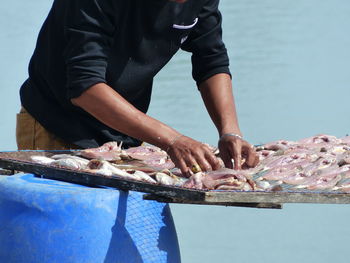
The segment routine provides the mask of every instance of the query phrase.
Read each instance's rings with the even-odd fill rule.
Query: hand
[[[258,164],[259,158],[255,151],[254,147],[247,142],[241,138],[233,136],[222,136],[219,141],[218,145],[220,153],[220,157],[221,157],[224,163],[227,168],[232,168],[236,169],[236,170],[254,167]],[[234,166],[233,168],[232,158],[234,161]],[[243,164],[242,162],[243,159]]]
[[[181,136],[176,138],[174,142],[168,147],[167,152],[174,163],[176,167],[177,167],[181,170],[182,174],[188,177],[192,175],[195,170],[196,169],[200,168],[200,170],[205,171],[215,170],[220,168],[220,164],[218,159],[216,158],[214,154],[208,146],[202,143],[185,136]]]

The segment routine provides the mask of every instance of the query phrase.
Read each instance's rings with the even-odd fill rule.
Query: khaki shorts
[[[74,144],[68,143],[49,132],[37,121],[22,107],[19,114],[17,114],[16,137],[18,150],[57,150],[76,149],[80,148]]]

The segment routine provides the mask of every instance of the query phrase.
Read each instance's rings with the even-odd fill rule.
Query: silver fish
[[[66,168],[77,170],[83,170],[87,168],[87,164],[85,161],[79,160],[72,158],[61,158],[63,159],[58,159],[53,161],[50,165],[53,165]]]
[[[42,164],[45,165],[49,165],[56,160],[53,159],[45,156],[30,156],[31,160],[35,162],[36,163]]]
[[[156,181],[160,184],[162,185],[177,186],[181,186],[189,179],[181,177],[174,176],[176,175],[168,174],[163,172],[159,172],[155,174]]]

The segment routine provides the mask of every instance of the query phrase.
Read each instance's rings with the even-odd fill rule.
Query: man
[[[221,15],[218,9],[219,0],[55,0],[51,10],[39,34],[37,45],[29,66],[29,78],[22,86],[20,92],[23,108],[18,117],[17,130],[18,148],[50,149],[59,147],[66,148],[86,148],[98,146],[108,141],[123,141],[125,147],[136,146],[143,141],[157,146],[166,151],[183,174],[189,174],[192,168],[207,170],[216,169],[220,166],[218,160],[207,146],[181,134],[172,128],[145,114],[149,105],[153,78],[180,48],[192,53],[193,77],[196,81],[206,107],[220,134],[219,147],[221,156],[226,166],[232,168],[232,158],[236,169],[255,166],[258,159],[251,144],[242,139],[238,124],[232,91],[228,57],[221,35]]]

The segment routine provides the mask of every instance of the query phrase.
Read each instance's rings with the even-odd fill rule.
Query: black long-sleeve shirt
[[[124,145],[132,146],[139,145],[139,141],[123,134],[105,125],[78,107],[73,105],[69,99],[76,97],[93,85],[99,83],[106,83],[142,112],[146,112],[150,102],[153,78],[180,48],[192,53],[193,77],[198,84],[217,73],[229,73],[227,52],[222,41],[221,16],[218,7],[219,0],[188,0],[184,5],[166,0],[55,0],[51,9],[40,31],[36,47],[29,66],[29,77],[20,89],[21,102],[25,109],[48,130],[61,138],[84,148],[97,146],[111,140],[124,141]]]

